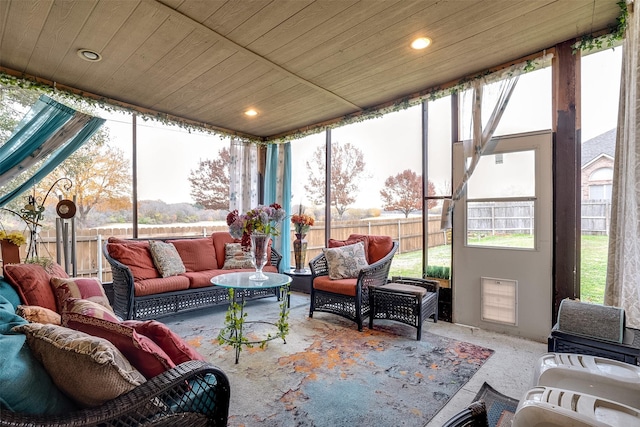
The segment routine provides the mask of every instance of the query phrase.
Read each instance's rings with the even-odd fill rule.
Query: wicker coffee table
[[[242,346],[252,347],[254,345],[264,346],[270,341],[280,337],[286,343],[285,338],[288,332],[289,294],[289,285],[292,279],[288,276],[283,274],[266,272],[267,280],[256,281],[249,279],[255,272],[235,272],[216,276],[211,279],[212,284],[228,288],[230,303],[224,326],[221,330],[218,337],[219,341],[231,344],[235,350],[235,361],[237,365]],[[280,288],[280,293],[281,307],[279,320],[274,323],[260,320],[254,321],[246,321],[244,310],[245,303],[243,290],[267,289]],[[273,335],[269,334],[263,340],[249,341],[243,334],[244,325],[250,323],[261,323],[274,326],[277,332]],[[240,302],[236,301],[239,294]]]

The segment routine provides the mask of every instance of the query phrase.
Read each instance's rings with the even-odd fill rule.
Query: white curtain
[[[245,212],[257,206],[259,201],[258,194],[258,152],[257,145],[243,142],[232,138],[230,146],[230,155],[231,159],[230,170],[230,211],[236,209],[241,213]]]
[[[628,25],[623,46],[623,52],[619,107],[612,198],[612,204],[607,274],[604,304],[624,308],[628,326],[640,329],[640,145],[638,139],[640,131],[640,85],[639,81],[640,69],[638,35],[640,31],[640,21],[636,3],[635,8],[629,7]]]
[[[455,201],[460,199],[467,182],[471,176],[482,155],[491,153],[494,147],[491,140],[516,85],[519,75],[515,75],[502,80],[495,106],[483,130],[482,119],[483,87],[485,83],[480,80],[476,80],[473,85],[472,121],[473,127],[472,140],[468,141],[464,141],[465,172],[461,182],[457,183],[452,195],[452,200],[445,199],[442,212],[441,228],[451,228],[452,220],[452,213]],[[472,160],[467,164],[466,159]]]

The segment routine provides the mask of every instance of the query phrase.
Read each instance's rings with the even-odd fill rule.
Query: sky
[[[138,200],[162,200],[168,203],[193,203],[187,178],[200,160],[214,158],[221,149],[229,144],[229,139],[195,132],[190,133],[178,127],[167,127],[155,122],[138,120]],[[341,143],[349,142],[363,150],[367,167],[366,176],[361,183],[357,201],[353,206],[363,208],[380,207],[380,193],[386,178],[408,168],[420,174],[421,169],[420,134],[421,119],[420,105],[407,110],[389,114],[382,118],[369,120],[332,130],[332,139]],[[615,127],[617,119],[617,106],[622,47],[583,57],[582,66],[582,141],[588,140]],[[551,71],[547,69],[522,76],[496,134],[505,134],[551,128]],[[447,149],[449,126],[448,99],[430,105],[430,121],[439,124],[428,134],[434,151],[430,151],[429,174],[436,182],[436,187],[447,185],[446,179],[449,175],[450,157],[441,151]],[[320,133],[292,143],[293,163],[292,186],[293,204],[310,204],[304,189],[307,173],[305,164],[317,146],[325,144],[325,133]],[[125,115],[106,113],[101,117],[106,118],[113,144],[123,149],[127,158],[131,159],[131,118]],[[540,87],[549,87],[548,91],[540,90]]]

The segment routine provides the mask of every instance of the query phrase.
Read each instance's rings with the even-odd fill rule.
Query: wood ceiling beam
[[[340,96],[329,90],[301,77],[298,75],[269,60],[253,51],[240,45],[202,24],[174,9],[162,3],[158,0],[143,0],[147,3],[165,12],[175,18],[186,22],[215,38],[216,40],[229,46],[259,62],[266,65],[288,77],[294,79],[298,82],[326,95],[352,108],[356,111],[362,111],[363,108]]]

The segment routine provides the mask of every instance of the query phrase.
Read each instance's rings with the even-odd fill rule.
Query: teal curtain
[[[280,270],[284,271],[289,269],[291,264],[290,255],[290,248],[291,240],[290,236],[291,196],[291,147],[289,142],[282,144],[272,144],[267,147],[267,151],[265,175],[265,185],[264,200],[265,204],[277,203],[281,205],[287,214],[287,216],[283,221],[280,236],[274,241],[274,246],[283,257],[280,266]]]
[[[30,174],[21,185],[9,192],[0,196],[0,207],[5,205],[46,176],[75,151],[101,127],[105,120],[87,115],[76,111],[46,96],[42,95],[19,124],[10,138],[0,148],[0,186],[19,175],[24,174],[28,169]],[[32,170],[32,166],[39,162],[43,162],[36,170]]]

